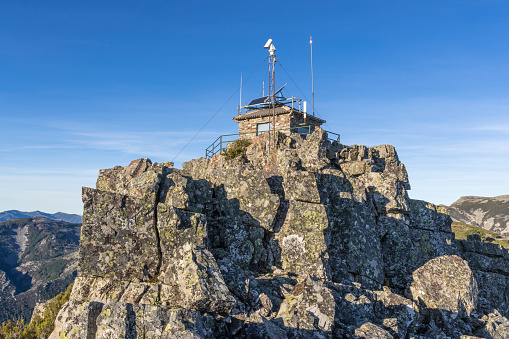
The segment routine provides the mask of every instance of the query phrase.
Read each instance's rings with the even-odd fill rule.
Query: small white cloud
[[[509,134],[509,124],[498,124],[496,125],[488,125],[472,127],[471,130],[474,131],[482,131],[495,132],[499,132],[503,134]]]

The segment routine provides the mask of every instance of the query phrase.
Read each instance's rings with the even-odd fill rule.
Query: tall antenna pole
[[[312,85],[312,91],[313,109],[313,117],[315,112],[314,93],[314,86],[313,69],[313,57],[312,40],[312,36],[310,36],[310,41],[311,59],[311,67]]]
[[[269,104],[269,120],[270,124],[269,131],[269,149],[272,149],[272,144],[271,139],[275,139],[275,78],[274,80],[275,74],[275,68],[274,70],[275,62],[275,56],[273,52],[269,49],[270,54],[268,59],[269,67],[269,72],[268,76],[269,84],[268,92]],[[272,44],[269,46],[273,46]],[[275,141],[274,144],[275,147]],[[272,122],[271,120],[272,117]]]
[[[276,139],[275,118],[275,106],[276,102],[275,93],[275,68],[276,58],[275,54],[276,48],[272,43],[272,39],[269,39],[263,48],[268,49],[269,53],[269,96],[268,94],[269,102],[269,124],[271,115],[272,117],[272,128],[269,127],[269,149],[271,149],[271,143],[270,139],[273,138],[273,146],[275,150]],[[271,133],[271,128],[272,130],[272,136]]]
[[[242,80],[242,73],[241,71],[240,84],[240,92],[239,109],[239,115],[241,114],[242,100],[242,83],[243,85]]]
[[[274,141],[273,146],[274,151],[276,147],[276,130],[275,109],[276,100],[275,95],[275,71],[276,57],[277,56],[273,55],[272,60],[272,79],[271,83],[272,97],[272,106],[273,126],[273,139]]]

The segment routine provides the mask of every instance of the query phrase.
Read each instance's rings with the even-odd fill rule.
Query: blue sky
[[[309,36],[313,36],[316,112],[327,121],[326,129],[340,133],[344,144],[393,144],[407,167],[412,188],[410,197],[448,205],[463,195],[495,196],[509,193],[509,3],[505,1],[238,1],[148,1],[22,1],[3,1],[0,6],[0,211],[11,210],[82,213],[81,186],[94,187],[99,169],[128,164],[133,159],[148,157],[156,162],[171,161],[182,148],[239,87],[240,73],[246,79],[266,57],[267,51],[262,48],[268,38],[273,38],[278,59],[290,76],[278,69],[277,85],[288,83],[286,94],[311,98]],[[220,134],[235,133],[237,126],[231,119],[236,113],[239,98],[237,93],[174,161],[178,168],[183,161],[202,156],[206,147]],[[266,67],[262,65],[243,88],[243,102],[260,95]]]

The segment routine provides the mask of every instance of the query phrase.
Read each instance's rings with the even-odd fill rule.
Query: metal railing
[[[227,145],[232,142],[238,139],[240,136],[250,134],[255,134],[258,132],[247,132],[245,133],[229,134],[220,136],[207,148],[205,152],[205,156],[207,159],[211,158],[217,154],[226,151]],[[301,135],[307,135],[313,133],[315,126],[307,125],[309,126],[302,126],[287,128],[278,129],[275,131],[293,130],[297,130],[297,133]],[[340,142],[340,135],[336,133],[324,130],[328,135],[328,136],[332,135],[336,137],[336,139],[328,137],[329,142]]]

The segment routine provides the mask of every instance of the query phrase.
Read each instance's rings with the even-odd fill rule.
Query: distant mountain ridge
[[[509,195],[500,195],[502,196],[490,197],[468,196],[462,197],[448,207],[448,211],[451,217],[454,221],[461,222],[481,227],[485,229],[499,234],[505,236],[509,236]]]
[[[7,210],[9,211],[0,212],[0,222],[16,218],[42,217],[50,219],[63,221],[71,223],[82,223],[82,216],[75,214],[71,214],[59,212],[52,214],[39,211],[25,212],[17,210]]]
[[[81,224],[67,222],[41,217],[34,217],[30,218],[16,218],[0,222],[0,306],[0,323],[8,319],[29,319],[36,303],[48,300],[64,290],[75,278],[77,265],[79,240]]]

